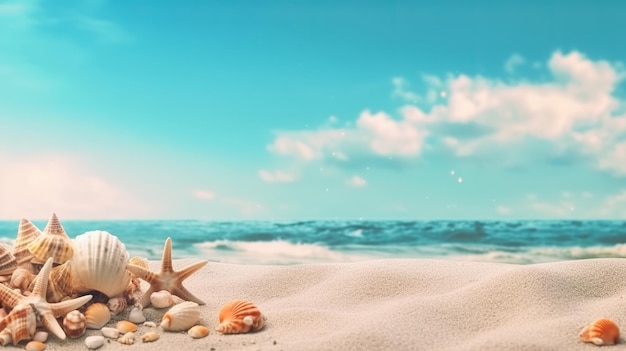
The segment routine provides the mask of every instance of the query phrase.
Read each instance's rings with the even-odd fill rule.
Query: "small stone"
[[[103,327],[101,330],[102,333],[104,337],[110,338],[112,339],[116,339],[118,338],[120,333],[118,329],[109,327]]]
[[[99,335],[93,335],[85,338],[85,344],[88,349],[96,349],[104,345],[104,341],[105,341],[104,337]]]

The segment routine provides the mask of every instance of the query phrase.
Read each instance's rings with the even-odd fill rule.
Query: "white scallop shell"
[[[123,243],[115,236],[105,231],[91,231],[77,236],[74,240],[74,255],[71,259],[72,265],[77,276],[80,281],[86,288],[99,291],[110,297],[118,296],[124,292],[130,280],[130,274],[126,271],[126,267],[129,261],[129,255]]]
[[[187,330],[194,326],[200,320],[200,311],[199,306],[196,302],[186,301],[172,307],[163,317],[161,324],[160,324],[163,329],[169,331],[180,331]]]
[[[153,292],[150,297],[151,305],[155,308],[166,308],[171,306],[174,304],[174,300],[172,295],[169,291],[165,290],[160,290],[162,291]]]

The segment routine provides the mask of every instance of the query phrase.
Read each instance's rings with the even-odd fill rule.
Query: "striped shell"
[[[107,305],[103,303],[93,303],[87,307],[84,313],[86,321],[86,328],[91,329],[100,329],[106,325],[111,319],[111,313]]]
[[[6,330],[10,331],[11,339],[14,345],[23,340],[31,340],[36,331],[37,317],[32,305],[33,304],[26,305],[19,304],[11,311],[12,312],[0,321],[0,330]]]
[[[223,306],[219,313],[219,321],[220,323],[216,330],[221,333],[226,334],[246,333],[250,331],[256,331],[262,329],[264,325],[264,318],[256,305],[249,301],[240,299],[238,300],[232,300]]]
[[[68,338],[77,338],[81,336],[85,333],[86,329],[86,317],[82,313],[77,310],[73,310],[66,314],[63,320],[63,328]]]
[[[71,260],[71,264],[78,280],[83,286],[89,290],[96,290],[103,293],[109,297],[113,297],[122,294],[127,287],[130,281],[130,273],[126,271],[126,267],[129,261],[129,256],[124,244],[115,236],[105,231],[91,231],[77,236],[74,240],[75,254]]]
[[[11,253],[11,249],[3,245],[0,245],[0,275],[10,275],[14,272],[17,267],[17,261],[14,255]]]
[[[28,290],[29,285],[33,282],[36,276],[30,270],[23,268],[17,268],[11,276],[10,285],[14,288],[19,288],[22,292]]]
[[[17,234],[15,242],[11,253],[15,256],[19,264],[29,263],[33,256],[31,252],[29,251],[27,246],[31,243],[42,234],[40,230],[29,220],[25,218],[22,218],[19,225]]]
[[[142,267],[147,269],[149,268],[148,261],[147,259],[139,256],[134,256],[129,260],[129,264],[131,264]]]
[[[614,345],[618,341],[620,334],[619,328],[611,319],[601,318],[596,320],[584,328],[579,334],[581,341],[593,343],[598,346],[603,345]]]
[[[45,262],[50,257],[52,257],[54,263],[61,264],[69,260],[74,255],[74,248],[71,240],[65,232],[54,212],[44,230],[42,235],[39,236],[29,244],[27,246],[28,250],[34,255],[35,259]]]
[[[160,325],[164,330],[171,331],[180,331],[187,330],[194,326],[200,320],[200,313],[199,306],[196,302],[186,301],[172,307],[163,317]]]

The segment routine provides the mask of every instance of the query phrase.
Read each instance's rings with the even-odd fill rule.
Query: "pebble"
[[[43,351],[46,347],[47,346],[43,343],[38,341],[31,341],[26,344],[25,350],[30,351]]]
[[[136,307],[134,307],[130,312],[128,318],[130,322],[137,323],[142,323],[146,321],[146,319],[141,309]]]
[[[117,339],[118,338],[120,333],[118,329],[109,327],[103,327],[101,330],[102,333],[104,337],[115,339]]]
[[[102,346],[103,346],[105,341],[104,336],[97,335],[94,335],[86,337],[84,342],[87,348],[90,349],[96,349]]]

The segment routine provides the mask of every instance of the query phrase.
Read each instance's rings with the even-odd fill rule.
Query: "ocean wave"
[[[503,263],[526,264],[572,260],[599,258],[626,258],[626,244],[618,244],[611,246],[602,246],[582,247],[578,246],[564,247],[533,247],[518,251],[513,252],[498,250],[489,251],[478,254],[468,255],[452,255],[446,258],[456,260],[482,261]]]

